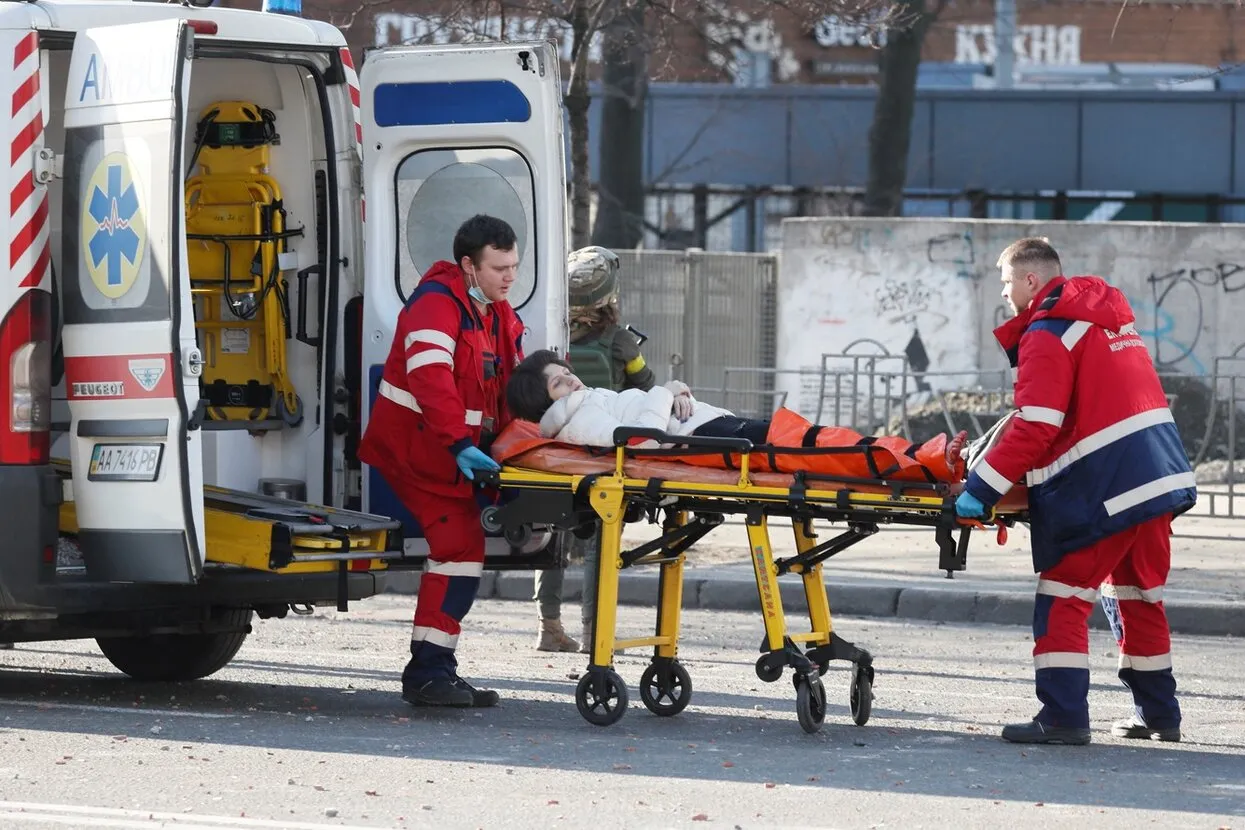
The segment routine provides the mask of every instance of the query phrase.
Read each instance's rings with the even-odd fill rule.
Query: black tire
[[[849,692],[849,700],[851,713],[854,721],[858,726],[864,726],[870,718],[873,698],[872,683],[873,673],[871,667],[857,667],[853,669]]]
[[[819,731],[824,720],[826,712],[826,699],[824,687],[819,678],[806,678],[797,688],[797,717],[801,726],[805,732],[812,734]]]
[[[666,717],[676,715],[684,710],[690,701],[693,689],[690,676],[686,669],[678,662],[671,662],[667,671],[663,671],[664,667],[656,663],[650,664],[643,672],[640,681],[640,697],[645,706],[655,715]]]
[[[603,672],[590,672],[582,676],[577,685],[575,695],[577,707],[582,717],[591,724],[599,726],[609,726],[621,719],[625,713],[628,705],[628,695],[626,686],[619,675],[611,669]],[[598,678],[602,687],[599,691],[596,687]]]
[[[244,630],[198,634],[167,634],[114,638],[97,638],[96,642],[106,658],[118,669],[135,680],[149,682],[189,681],[206,677],[218,671],[231,661],[246,639],[252,614],[251,609],[229,609],[220,614],[220,622],[237,626]]]
[[[490,505],[486,507],[481,511],[480,518],[481,525],[485,532],[491,534],[499,533],[502,529],[502,525],[498,517],[500,510],[497,506]]]
[[[763,656],[756,661],[755,670],[758,678],[764,682],[769,683],[775,682],[782,676],[783,670],[783,666],[772,668],[767,667],[766,662],[767,656]]]

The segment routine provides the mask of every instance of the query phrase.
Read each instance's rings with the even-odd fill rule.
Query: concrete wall
[[[997,385],[1007,364],[990,331],[1007,317],[995,264],[1002,249],[1017,238],[1032,235],[1047,236],[1060,252],[1066,274],[1098,274],[1123,290],[1132,302],[1142,332],[1161,370],[1206,376],[1215,371],[1215,357],[1231,355],[1245,344],[1245,226],[1160,223],[1092,223],[968,220],[818,218],[784,221],[778,285],[777,366],[780,371],[818,366],[822,353],[908,354],[917,369],[926,357],[931,389],[961,388],[979,382]],[[779,386],[789,392],[787,404],[813,418],[818,405],[816,385],[812,378],[780,373]],[[878,371],[898,370],[899,362],[878,361]],[[1243,358],[1222,372],[1245,373]],[[852,369],[851,361],[834,360],[833,368]],[[977,370],[994,372],[990,377],[977,377]]]

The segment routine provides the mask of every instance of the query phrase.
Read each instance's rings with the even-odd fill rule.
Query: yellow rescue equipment
[[[302,229],[287,231],[280,185],[269,175],[270,147],[279,140],[272,112],[247,101],[221,101],[206,108],[198,122],[192,171],[197,161],[200,171],[185,184],[188,263],[200,346],[204,359],[200,393],[206,403],[205,428],[263,430],[297,425],[302,419],[302,404],[288,375],[285,346],[290,332],[288,286],[282,275],[282,259],[291,237],[302,235]]]

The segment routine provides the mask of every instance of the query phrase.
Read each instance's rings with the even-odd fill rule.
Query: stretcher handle
[[[679,445],[695,448],[717,449],[747,453],[752,451],[754,445],[750,440],[739,438],[688,436],[678,436],[669,434],[657,429],[619,426],[613,433],[614,447],[626,447],[632,439],[638,438],[655,440],[659,443]]]

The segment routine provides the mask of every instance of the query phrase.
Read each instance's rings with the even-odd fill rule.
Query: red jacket
[[[993,505],[1023,476],[1028,486],[1034,566],[1038,572],[1051,568],[1068,552],[1082,549],[1110,535],[1163,514],[1179,514],[1194,505],[1197,492],[1188,459],[1146,344],[1135,330],[1134,315],[1123,293],[1096,276],[1052,279],[1023,312],[994,331],[1017,371],[1014,404],[1019,411],[1001,438],[969,475],[965,488],[986,505]]]
[[[467,295],[465,280],[459,266],[441,260],[427,271],[399,316],[391,349],[385,364],[369,420],[359,448],[359,459],[378,470],[405,505],[425,493],[448,497],[473,498],[471,483],[458,468],[454,456],[466,446],[490,440],[511,420],[505,406],[505,387],[514,368],[521,359],[523,325],[508,302],[494,302],[482,316]]]

